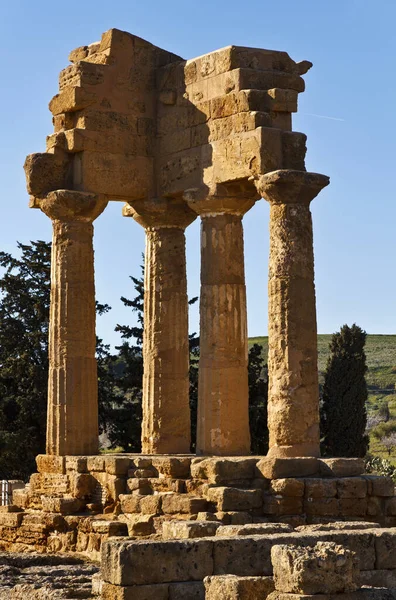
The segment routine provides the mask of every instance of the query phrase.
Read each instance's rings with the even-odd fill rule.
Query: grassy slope
[[[386,390],[386,393],[390,393],[392,386],[394,392],[396,381],[396,335],[368,335],[366,343],[366,352],[368,369],[367,382],[370,387],[375,386],[376,388]],[[331,339],[331,334],[318,334],[318,362],[319,370],[322,375],[325,369],[327,358],[329,354],[329,346]],[[249,338],[249,346],[257,343],[263,346],[263,353],[267,357],[268,347],[268,336]]]
[[[392,419],[396,419],[396,335],[368,335],[366,343],[366,354],[367,358],[368,372],[366,377],[369,391],[369,400],[367,408],[370,413],[375,413],[380,405],[385,400],[388,402]],[[331,334],[320,334],[318,337],[318,361],[320,381],[323,382],[323,376],[329,352],[329,346],[331,339]],[[390,457],[384,450],[380,443],[371,437],[370,444],[370,451],[374,454],[379,455],[385,458],[389,458],[396,464],[396,452]],[[255,342],[263,346],[263,353],[266,359],[268,351],[268,336],[249,338],[249,347]]]

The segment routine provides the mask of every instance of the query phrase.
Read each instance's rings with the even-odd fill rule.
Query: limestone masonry
[[[23,489],[14,489],[13,504],[0,508],[0,552],[77,553],[101,562],[101,575],[94,580],[92,595],[107,600],[299,600],[383,600],[396,597],[396,496],[392,479],[365,474],[362,459],[320,459],[317,345],[312,219],[309,204],[330,181],[327,176],[305,171],[306,135],[292,131],[292,113],[297,111],[297,97],[306,87],[302,76],[313,66],[308,61],[296,62],[284,52],[230,46],[188,61],[126,32],[113,29],[103,34],[100,42],[74,50],[69,57],[71,64],[60,73],[59,92],[50,102],[55,132],[47,137],[47,152],[28,156],[24,164],[31,207],[41,209],[53,222],[47,439],[46,455],[37,456],[37,471]],[[95,312],[93,223],[111,201],[124,201],[123,213],[146,229],[142,453],[100,456],[98,445],[98,411],[95,348]],[[270,203],[269,318],[269,384],[268,419],[271,446],[267,457],[251,457],[248,406],[247,331],[243,217],[262,197]],[[200,345],[197,456],[190,455],[189,362],[185,229],[199,216],[201,221]],[[15,600],[30,593],[27,585],[7,592]],[[35,585],[34,598],[52,597],[52,587],[41,596]]]
[[[104,34],[100,42],[71,52],[71,65],[60,73],[60,92],[50,102],[55,132],[47,138],[47,152],[28,156],[25,165],[31,206],[39,208],[54,221],[53,247],[47,453],[57,455],[97,454],[97,400],[94,334],[95,324],[92,236],[92,223],[111,200],[125,200],[124,215],[132,217],[146,229],[144,365],[142,446],[145,453],[186,453],[190,450],[188,383],[189,354],[184,229],[199,215],[201,219],[200,353],[197,454],[242,455],[250,452],[247,367],[247,330],[242,217],[261,196],[271,203],[269,306],[270,320],[269,352],[270,390],[269,406],[270,452],[273,456],[319,456],[316,327],[311,214],[308,205],[328,182],[328,177],[305,172],[306,135],[291,131],[291,114],[297,110],[297,95],[306,87],[301,76],[312,66],[307,60],[296,64],[287,53],[230,46],[188,62],[135,36],[113,29]]]

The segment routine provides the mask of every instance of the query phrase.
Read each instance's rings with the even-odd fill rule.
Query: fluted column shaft
[[[269,381],[268,418],[270,455],[282,457],[295,456],[320,456],[318,365],[317,367],[317,333],[314,276],[312,219],[309,203],[328,182],[326,176],[296,171],[279,171],[264,176],[263,193],[270,203],[270,247],[268,295],[269,299],[269,350],[268,359]]]
[[[189,398],[189,357],[188,312],[185,243],[184,229],[197,217],[184,202],[163,198],[138,201],[124,207],[124,216],[131,216],[146,229],[145,275],[144,281],[143,390],[142,452],[149,454],[174,454],[190,452],[191,432]]]
[[[268,419],[270,436],[269,447],[289,447],[294,456],[319,455],[319,398],[317,356],[317,333],[315,299],[313,249],[311,212],[308,205],[296,204],[271,204],[270,213],[270,251],[268,297],[269,325],[269,352],[268,356],[269,384]]]
[[[55,220],[53,226],[52,258],[51,265],[51,305],[50,314],[48,412],[47,427],[47,454],[94,454],[98,452],[98,423],[97,370],[96,359],[94,266],[93,259],[93,224],[85,222],[63,222]]]
[[[189,368],[188,317],[188,308],[185,251],[185,237],[183,229],[168,227],[146,229],[145,280],[144,315],[144,338],[143,342],[144,360],[143,397],[142,452],[151,454],[164,453],[188,453],[190,449]]]
[[[90,194],[61,190],[49,194],[45,200],[41,201],[39,207],[53,220],[49,341],[49,373],[46,453],[54,455],[81,455],[98,453],[98,406],[95,320],[96,316],[95,303],[93,238],[93,221],[102,211],[107,203]]]
[[[245,283],[242,214],[213,214],[202,214],[201,235],[201,284],[200,307],[200,348],[198,402],[197,454],[234,455],[248,454],[250,450],[248,403],[247,338],[246,292]]]

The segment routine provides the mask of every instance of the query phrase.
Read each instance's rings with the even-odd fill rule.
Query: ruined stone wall
[[[103,541],[109,536],[128,534],[134,538],[184,539],[210,536],[251,535],[281,531],[292,532],[294,528],[314,527],[333,529],[335,522],[346,522],[348,529],[352,527],[350,521],[367,522],[389,526],[396,526],[396,507],[393,481],[388,478],[364,475],[364,461],[349,459],[299,459],[217,458],[205,459],[185,457],[127,455],[87,457],[51,457],[44,455],[37,458],[39,473],[33,474],[28,487],[14,492],[13,504],[0,510],[0,549],[13,551],[34,550],[41,552],[56,551],[79,551],[97,558]]]

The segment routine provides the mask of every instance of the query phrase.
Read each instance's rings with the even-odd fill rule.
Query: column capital
[[[259,194],[265,199],[271,203],[278,204],[303,204],[308,205],[320,192],[325,187],[330,183],[330,179],[327,175],[296,170],[287,169],[273,171],[259,177],[256,183],[256,187]]]
[[[61,189],[49,192],[44,198],[31,198],[29,204],[30,208],[39,208],[50,218],[54,221],[74,222],[75,221],[92,223],[104,210],[108,202],[104,197],[92,193],[70,190]]]
[[[123,207],[122,212],[123,216],[132,218],[146,229],[173,228],[184,229],[192,223],[196,219],[196,215],[182,199],[164,198],[153,198],[151,199],[144,199],[127,203]]]
[[[235,184],[231,186],[221,185],[217,184],[213,189],[196,188],[186,190],[183,197],[190,208],[203,218],[213,216],[228,214],[233,215],[242,216],[253,207],[257,199],[257,194],[253,188]]]

